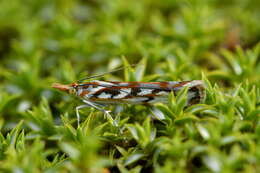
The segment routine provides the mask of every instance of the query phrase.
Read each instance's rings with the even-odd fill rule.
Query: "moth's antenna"
[[[85,80],[95,78],[101,77],[107,74],[110,74],[124,69],[127,68],[136,66],[138,64],[133,64],[125,67],[121,67],[117,69],[111,71],[96,75],[92,76],[86,77],[77,81],[79,83]]]

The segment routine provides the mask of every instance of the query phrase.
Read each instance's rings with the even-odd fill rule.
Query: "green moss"
[[[136,0],[76,1],[26,0],[0,1],[0,138],[0,172],[148,172],[260,172],[260,162],[260,43],[259,2],[255,0],[236,0],[225,2],[214,0],[190,0],[176,1]],[[120,130],[103,117],[102,113],[91,108],[81,110],[81,125],[77,127],[75,107],[81,104],[79,99],[51,88],[52,82],[71,83],[87,76],[98,74],[132,64],[137,64],[115,73],[106,75],[100,79],[126,81],[164,81],[201,80],[205,82],[207,96],[204,103],[185,108],[186,89],[177,96],[169,95],[169,104],[156,104],[153,108],[138,105],[108,106],[119,125]]]

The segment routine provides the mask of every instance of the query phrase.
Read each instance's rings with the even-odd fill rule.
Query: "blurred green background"
[[[0,172],[7,172],[118,172],[260,172],[260,162],[260,57],[260,0],[232,0],[228,1],[212,0],[125,0],[0,0],[0,7]],[[102,80],[137,81],[159,81],[204,80],[207,87],[207,97],[205,103],[184,109],[185,92],[175,98],[170,97],[168,105],[157,104],[153,109],[147,107],[126,105],[109,107],[119,121],[121,132],[104,119],[102,113],[92,109],[81,110],[82,120],[81,128],[77,128],[75,116],[75,107],[81,104],[78,99],[50,88],[53,82],[68,84],[84,77],[107,72],[127,64],[138,64],[137,66],[104,76]],[[156,115],[164,115],[166,120],[156,120]]]

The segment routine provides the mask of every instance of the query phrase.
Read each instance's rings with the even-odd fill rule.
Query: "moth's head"
[[[78,84],[74,83],[73,83],[69,85],[65,85],[57,83],[53,83],[52,86],[52,88],[58,89],[58,90],[66,92],[70,94],[74,94],[74,96],[77,92],[77,90]]]

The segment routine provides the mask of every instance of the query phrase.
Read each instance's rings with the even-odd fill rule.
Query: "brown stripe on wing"
[[[191,81],[182,81],[184,82],[180,82],[172,86],[174,88],[178,88],[183,86],[190,82]]]
[[[88,82],[80,84],[78,85],[84,89],[90,87],[88,86],[92,86],[94,88],[100,86],[102,86],[108,88],[116,87],[125,88],[136,88],[153,89],[172,89],[173,87],[177,87],[181,86],[189,82],[181,82],[176,84],[176,86],[175,86],[175,82],[174,85],[170,82],[126,82],[108,81],[102,81],[100,82],[105,82],[113,84],[110,86],[102,85],[102,83],[93,81],[95,82]],[[113,85],[114,83],[115,85],[114,87]]]
[[[83,97],[89,94],[90,91],[87,90],[83,90],[80,94],[80,95],[78,96]]]

